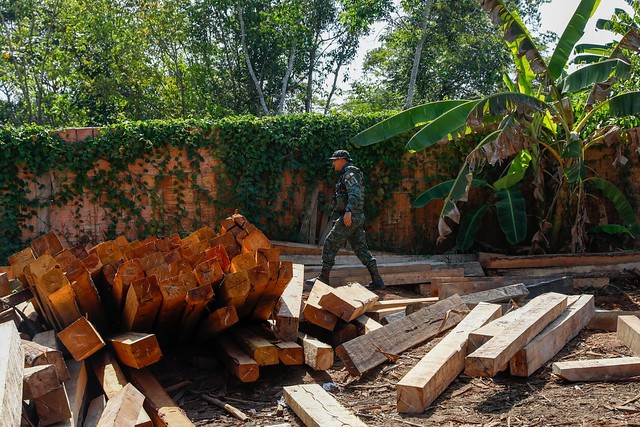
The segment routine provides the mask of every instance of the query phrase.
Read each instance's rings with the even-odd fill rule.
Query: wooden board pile
[[[101,243],[87,250],[83,247],[70,247],[53,232],[35,239],[29,247],[9,257],[10,268],[2,268],[2,284],[10,278],[24,288],[21,293],[53,328],[62,347],[86,370],[84,361],[88,361],[104,388],[104,397],[108,405],[122,393],[117,402],[139,402],[140,391],[160,395],[157,407],[146,410],[156,417],[186,419],[180,411],[158,415],[158,408],[175,407],[164,402],[169,397],[156,392],[159,387],[144,369],[162,358],[161,344],[166,345],[213,341],[219,357],[237,377],[244,381],[255,381],[258,377],[258,364],[302,363],[302,347],[294,342],[281,342],[277,347],[247,328],[235,327],[242,321],[264,321],[271,318],[283,292],[295,276],[302,294],[302,267],[280,259],[279,252],[261,232],[241,215],[235,214],[222,221],[220,234],[206,226],[181,239],[177,234],[165,239],[155,238],[130,242],[123,238]],[[47,393],[28,394],[28,399],[33,401],[42,426],[72,417],[74,401],[59,390],[70,375],[49,369],[27,374],[31,382],[41,384],[40,377],[47,376]],[[58,342],[49,338],[48,346],[38,350],[44,354],[53,354]],[[54,416],[48,412],[54,402],[60,409]],[[284,321],[279,326],[282,333],[290,333]],[[11,305],[6,299],[1,308],[11,312]],[[233,340],[223,332],[233,327]],[[138,409],[133,411],[138,419],[144,395]],[[270,347],[267,355],[261,348],[266,343]],[[129,387],[127,378],[137,385]],[[131,413],[131,403],[125,403]],[[110,387],[117,383],[117,391]],[[293,340],[297,339],[297,328]]]

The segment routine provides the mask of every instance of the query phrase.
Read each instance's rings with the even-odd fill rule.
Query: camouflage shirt
[[[342,214],[349,208],[353,214],[358,214],[363,212],[364,202],[364,196],[363,175],[361,171],[351,163],[348,163],[343,169],[335,189],[334,200],[335,212]]]

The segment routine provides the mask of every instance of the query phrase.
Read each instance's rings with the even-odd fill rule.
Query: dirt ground
[[[367,425],[380,427],[403,426],[640,426],[640,379],[620,382],[573,383],[565,382],[552,375],[550,366],[552,361],[632,356],[632,352],[618,340],[616,334],[585,329],[546,365],[526,379],[500,374],[492,378],[472,378],[461,374],[425,412],[419,415],[401,415],[396,410],[396,384],[440,338],[403,353],[396,363],[387,363],[359,378],[350,377],[337,356],[332,370],[316,372],[309,368],[278,365],[261,369],[259,381],[243,385],[220,366],[214,366],[213,349],[204,347],[183,349],[165,356],[164,360],[150,368],[165,388],[188,380],[190,385],[171,391],[171,395],[197,426],[275,426],[281,424],[296,426],[304,425],[284,402],[282,387],[302,383],[317,383],[324,386],[344,406],[354,413]],[[596,295],[596,308],[640,310],[640,281],[623,281],[602,288],[582,291]],[[214,396],[239,409],[251,418],[246,422],[239,421],[223,410],[202,400],[198,394]],[[417,296],[397,286],[384,291],[384,298]]]

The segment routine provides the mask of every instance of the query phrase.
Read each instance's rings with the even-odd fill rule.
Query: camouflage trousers
[[[322,259],[322,266],[323,270],[330,270],[335,263],[335,258],[339,250],[344,247],[345,243],[348,241],[356,255],[366,268],[376,267],[376,260],[369,251],[364,230],[365,216],[364,213],[352,214],[352,223],[350,227],[344,224],[342,215],[335,223],[327,236],[323,246]]]

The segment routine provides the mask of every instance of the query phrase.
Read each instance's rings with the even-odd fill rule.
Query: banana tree
[[[585,250],[586,226],[590,221],[588,208],[604,197],[610,200],[616,208],[622,224],[615,227],[601,227],[599,231],[624,232],[636,238],[640,229],[630,204],[618,189],[589,169],[585,160],[588,150],[601,144],[618,144],[628,130],[614,124],[609,118],[640,114],[640,92],[614,90],[616,81],[630,73],[631,65],[624,53],[639,51],[638,37],[633,43],[632,36],[608,56],[587,64],[567,75],[566,69],[569,57],[584,31],[585,25],[598,6],[600,0],[581,0],[549,61],[545,60],[519,17],[507,9],[502,0],[480,0],[481,5],[495,25],[499,27],[514,58],[516,74],[502,78],[508,90],[478,99],[441,101],[424,104],[402,112],[377,124],[355,136],[352,142],[358,147],[378,143],[393,136],[418,128],[407,144],[407,149],[413,152],[468,136],[479,142],[468,153],[456,178],[433,187],[421,195],[414,203],[415,207],[423,206],[435,197],[444,199],[438,225],[440,243],[452,233],[449,221],[459,224],[457,246],[464,251],[471,246],[476,231],[489,208],[494,209],[507,239],[511,244],[522,243],[529,235],[526,225],[528,215],[522,190],[524,179],[533,185],[533,196],[536,201],[539,230],[533,235],[531,245],[545,250],[558,250],[563,237],[569,237],[571,252]],[[458,204],[466,200],[470,189],[473,185],[486,187],[492,191],[490,202],[468,213],[462,221]],[[490,183],[481,178],[483,173],[498,167],[503,171],[502,176]],[[563,230],[570,230],[570,236],[562,236]]]

